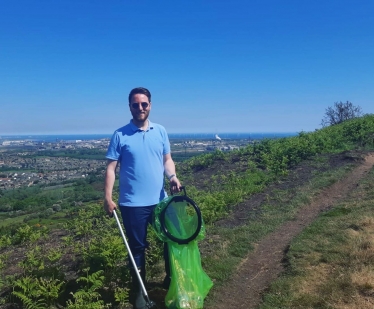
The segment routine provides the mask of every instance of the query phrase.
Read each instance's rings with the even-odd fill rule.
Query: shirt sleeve
[[[163,155],[169,154],[171,151],[170,146],[170,142],[168,136],[168,135],[165,129],[163,131],[163,144],[164,148],[163,151]]]
[[[118,134],[115,132],[112,136],[110,143],[107,150],[106,157],[108,159],[117,161],[120,159],[121,153],[121,149],[120,140]]]

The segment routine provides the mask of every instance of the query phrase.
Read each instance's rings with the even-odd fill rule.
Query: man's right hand
[[[113,216],[113,211],[117,208],[116,203],[115,203],[111,200],[105,200],[104,203],[104,209],[107,214],[111,217]]]

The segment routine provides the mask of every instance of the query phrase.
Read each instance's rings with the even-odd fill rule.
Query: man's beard
[[[143,113],[132,112],[133,119],[135,119],[135,120],[140,122],[144,122],[148,119],[149,115],[149,111],[147,111]]]

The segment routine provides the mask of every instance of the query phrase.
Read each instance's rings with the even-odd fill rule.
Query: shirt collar
[[[143,131],[141,130],[133,123],[132,118],[130,121],[130,126],[131,128],[134,132],[139,131]],[[152,122],[148,119],[148,128],[144,131],[147,131],[151,129],[153,129],[154,126]]]

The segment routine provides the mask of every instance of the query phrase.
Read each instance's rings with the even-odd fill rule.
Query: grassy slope
[[[324,214],[294,240],[287,255],[289,264],[287,272],[273,284],[265,299],[262,309],[289,308],[358,308],[362,309],[373,308],[374,304],[374,218],[374,169],[362,180],[358,188],[351,194],[350,198],[338,205],[330,211]]]
[[[259,209],[252,209],[248,218],[243,222],[234,226],[222,226],[214,223],[228,215],[241,202],[258,192],[264,191],[271,183],[287,181],[284,177],[292,166],[297,167],[300,162],[319,152],[337,152],[354,147],[354,143],[359,141],[362,147],[367,141],[365,130],[361,130],[363,135],[353,138],[348,134],[352,127],[373,125],[373,117],[360,122],[353,122],[345,127],[328,128],[320,134],[302,134],[297,138],[293,138],[278,142],[269,141],[250,149],[228,155],[218,153],[191,160],[185,165],[178,166],[180,174],[188,188],[188,192],[202,209],[205,221],[208,225],[208,235],[201,245],[202,259],[204,266],[217,285],[221,285],[251,248],[251,244],[262,237],[284,221],[291,219],[296,210],[307,202],[309,198],[321,188],[342,177],[347,170],[343,167],[332,168],[328,163],[328,156],[317,156],[315,160],[309,161],[310,165],[319,172],[302,184],[291,188],[281,188],[268,192],[266,202],[261,204]],[[103,217],[101,205],[95,204],[91,208],[83,209],[74,215],[65,227],[65,234],[58,239],[53,235],[46,236],[37,228],[20,231],[16,235],[17,244],[21,243],[22,249],[13,245],[1,250],[0,269],[4,274],[9,274],[10,270],[8,266],[12,261],[14,252],[25,250],[28,254],[23,264],[13,268],[17,272],[32,279],[34,284],[41,286],[36,277],[51,277],[57,271],[57,278],[64,283],[59,287],[60,297],[47,300],[51,302],[64,303],[70,292],[84,291],[90,288],[90,284],[84,285],[91,276],[96,277],[97,288],[85,302],[98,304],[96,308],[104,308],[103,303],[126,303],[126,290],[128,275],[124,260],[126,259],[120,237],[112,234],[116,229],[113,221]],[[157,275],[152,266],[158,263],[162,252],[154,236],[151,240],[152,252],[147,261],[152,275]],[[0,302],[20,302],[15,296],[10,297],[9,293],[14,282],[5,278],[0,283],[8,291],[0,296]],[[43,297],[28,295],[33,302]],[[105,277],[101,280],[99,271],[105,269]],[[86,279],[73,284],[79,276]],[[22,291],[21,285],[16,286],[16,291]],[[57,287],[57,281],[50,284]],[[122,300],[117,299],[122,292]],[[91,272],[83,271],[89,267]]]
[[[268,189],[270,190],[265,190],[260,212],[253,211],[254,215],[249,217],[241,224],[235,223],[215,225],[210,228],[205,242],[201,243],[201,249],[204,267],[209,275],[213,278],[217,287],[225,284],[226,280],[235,270],[245,256],[253,249],[253,245],[266,235],[273,231],[284,222],[293,218],[298,209],[305,205],[324,188],[341,179],[350,171],[353,165],[351,160],[342,160],[337,167],[333,167],[327,155],[322,158],[317,157],[299,166],[297,174],[292,176],[294,180],[290,181],[290,177],[285,177],[279,180]],[[310,177],[302,179],[300,174],[301,170],[305,170]],[[214,288],[213,290],[213,299],[207,299],[210,305],[214,302]],[[310,170],[319,171],[313,175],[307,172]]]

